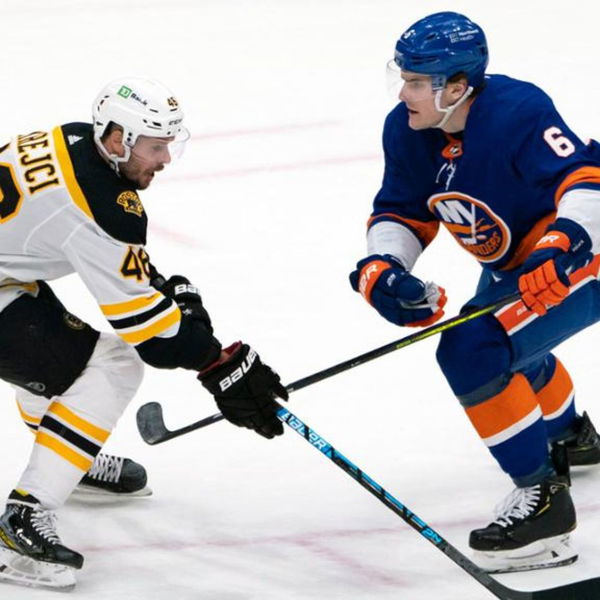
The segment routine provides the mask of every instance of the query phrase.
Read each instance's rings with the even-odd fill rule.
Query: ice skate
[[[582,416],[578,418],[576,425],[577,432],[573,439],[564,441],[567,452],[570,466],[585,466],[594,465],[600,463],[600,438],[586,411]]]
[[[5,512],[0,518],[0,582],[9,582],[32,587],[66,591],[73,589],[76,583],[74,571],[82,567],[84,559],[82,555],[62,545],[61,541],[56,531],[54,513],[43,508],[33,496],[13,492],[10,497]]]
[[[148,496],[152,494],[152,490],[147,485],[147,474],[145,468],[138,463],[128,458],[99,453],[92,466],[75,489],[76,492],[123,497],[138,496]]]
[[[548,568],[570,564],[577,559],[577,554],[569,547],[569,533],[576,528],[575,510],[570,495],[567,477],[555,476],[533,486],[515,489],[498,509],[496,519],[489,526],[471,532],[469,544],[474,551],[474,559],[477,564],[490,573],[498,573]]]

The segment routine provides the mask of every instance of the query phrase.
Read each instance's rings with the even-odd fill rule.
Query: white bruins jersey
[[[141,202],[131,183],[117,175],[101,157],[96,149],[91,124],[70,123],[46,132],[40,131],[18,136],[0,149],[0,311],[23,293],[37,294],[36,280],[52,280],[74,272],[79,275],[98,303],[102,311],[118,335],[129,344],[136,345],[155,337],[172,337],[178,333],[182,313],[176,303],[150,286],[150,264],[145,250],[147,219]]]

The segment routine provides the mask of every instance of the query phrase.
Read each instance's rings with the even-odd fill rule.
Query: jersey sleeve
[[[585,228],[592,241],[594,253],[600,252],[600,148],[596,142],[584,143],[568,126],[559,114],[548,96],[536,88],[536,92],[527,97],[519,108],[516,130],[520,132],[520,141],[513,163],[520,176],[535,186],[553,190],[553,198],[558,217],[569,218]]]
[[[515,148],[512,160],[513,167],[520,177],[532,184],[532,187],[553,185],[556,192],[565,193],[561,186],[568,176],[578,171],[588,164],[589,158],[586,145],[568,126],[557,111],[549,97],[539,89],[531,85],[531,89],[519,105],[510,112],[515,121],[508,126],[504,143],[507,148]]]
[[[427,161],[401,124],[401,120],[405,110],[404,105],[400,105],[386,117],[383,134],[383,146],[385,162],[384,174],[382,184],[373,202],[373,210],[368,222],[368,243],[370,252],[393,254],[410,268],[420,253],[436,236],[440,224],[428,209],[426,201],[429,195],[426,185],[429,180],[423,169]]]
[[[173,368],[178,367],[199,369],[212,360],[220,345],[205,328],[189,319],[185,319],[176,303],[151,286],[149,258],[143,246],[120,242],[107,235],[94,224],[89,222],[79,225],[65,243],[63,249],[68,259],[98,303],[100,308],[117,335],[127,343],[135,346],[143,360],[160,368]]]

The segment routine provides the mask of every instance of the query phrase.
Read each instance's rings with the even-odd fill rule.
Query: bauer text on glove
[[[160,290],[164,295],[174,300],[178,305],[183,315],[202,322],[211,335],[213,331],[210,317],[203,305],[201,297],[197,287],[192,284],[186,277],[179,275],[173,275],[161,285]]]
[[[283,425],[276,415],[278,408],[275,398],[288,399],[288,393],[276,373],[261,361],[257,353],[245,343],[237,342],[223,350],[221,359],[201,372],[198,377],[206,389],[213,395],[218,406],[224,417],[235,425],[248,428],[269,439],[283,434]]]

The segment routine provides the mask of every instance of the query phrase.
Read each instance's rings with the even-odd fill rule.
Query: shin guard
[[[113,335],[102,334],[90,359],[82,374],[64,394],[52,398],[39,423],[34,446],[29,463],[16,487],[34,495],[46,508],[55,508],[63,503],[93,463],[94,459],[106,441],[117,421],[140,385],[144,367],[135,350]],[[24,411],[33,425],[38,417],[32,414],[32,402],[26,403],[27,398],[21,394],[20,406],[23,411],[24,403],[31,412]]]

